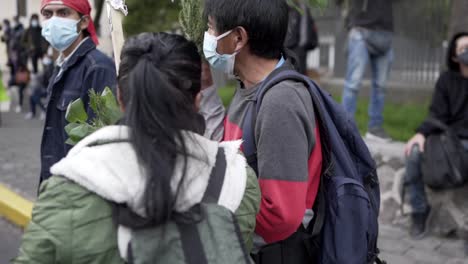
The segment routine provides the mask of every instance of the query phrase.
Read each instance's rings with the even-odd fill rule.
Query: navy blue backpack
[[[249,110],[243,127],[244,153],[250,166],[258,173],[257,167],[256,146],[254,132],[256,116],[261,106],[264,95],[273,86],[283,81],[289,80],[301,82],[308,88],[314,105],[315,115],[319,125],[322,146],[323,164],[322,172],[318,194],[313,208],[315,216],[305,231],[308,235],[304,239],[307,250],[313,258],[315,263],[352,264],[377,263],[384,263],[378,257],[377,239],[378,235],[378,219],[380,203],[379,181],[376,172],[376,165],[353,120],[337,102],[328,93],[321,89],[309,78],[287,67],[280,67],[273,72],[263,83],[257,92],[255,105]]]

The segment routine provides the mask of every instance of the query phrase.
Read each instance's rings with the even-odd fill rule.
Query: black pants
[[[41,57],[41,52],[37,51],[36,51],[31,54],[31,60],[33,68],[33,73],[36,74],[37,74],[38,70],[38,63],[39,59],[41,59],[42,55]]]
[[[25,84],[20,84],[18,85],[19,91],[19,106],[23,107],[24,95],[24,90],[26,89],[27,85]]]

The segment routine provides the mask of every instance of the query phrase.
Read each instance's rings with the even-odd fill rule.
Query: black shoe
[[[430,207],[423,213],[413,213],[411,216],[411,225],[410,227],[409,234],[412,239],[419,240],[424,238],[427,234],[427,232],[426,227],[429,214],[430,214],[431,209]]]
[[[369,128],[365,136],[366,138],[367,139],[372,140],[377,142],[386,143],[390,142],[393,140],[391,138],[382,127],[376,127],[372,128]]]

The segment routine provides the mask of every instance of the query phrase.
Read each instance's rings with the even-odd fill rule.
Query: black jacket
[[[435,90],[430,108],[430,115],[438,119],[446,124],[453,129],[454,132],[460,137],[464,139],[468,139],[468,78],[463,77],[460,73],[449,71],[442,74],[439,78],[436,84]],[[425,121],[417,130],[417,132],[421,133],[427,137],[428,135],[440,132],[437,128]]]

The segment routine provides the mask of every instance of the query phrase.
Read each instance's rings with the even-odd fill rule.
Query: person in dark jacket
[[[47,179],[51,175],[49,170],[52,165],[64,158],[72,146],[65,144],[67,137],[64,128],[68,123],[64,117],[69,104],[80,97],[83,101],[90,120],[94,119],[94,114],[89,106],[89,93],[92,88],[98,93],[102,92],[105,87],[109,87],[115,91],[116,77],[115,66],[111,59],[96,49],[98,41],[93,22],[90,16],[91,8],[88,0],[66,0],[60,1],[42,0],[41,13],[45,21],[42,34],[52,47],[61,52],[57,60],[56,67],[48,87],[48,104],[41,146],[41,166],[40,181]]]
[[[32,73],[37,74],[38,70],[38,61],[42,58],[44,54],[47,49],[46,41],[41,34],[42,28],[39,21],[39,17],[37,14],[33,14],[30,19],[30,25],[28,29],[24,32],[23,37],[23,45],[28,53],[32,63],[33,69]]]
[[[304,1],[298,0],[294,0],[294,4],[289,6],[289,10],[288,29],[285,41],[285,47],[294,53],[296,63],[295,67],[299,73],[306,74],[307,72],[307,58],[308,52],[316,48],[318,44],[318,38],[316,25],[311,15],[311,11],[309,7]]]
[[[7,63],[7,65],[10,69],[10,73],[13,72],[13,64],[11,58],[10,40],[12,36],[12,30],[10,22],[8,19],[4,19],[3,22],[3,34],[1,38],[1,41],[5,43],[6,47]]]
[[[441,75],[437,81],[429,113],[430,117],[435,118],[449,126],[459,137],[468,152],[468,32],[463,32],[455,35],[450,42],[447,58],[447,62],[448,70]],[[421,166],[421,157],[426,148],[430,148],[430,145],[425,145],[426,139],[429,135],[442,132],[429,122],[425,121],[417,130],[417,134],[412,137],[408,142],[406,146],[405,152],[407,159],[405,182],[405,192],[409,197],[412,208],[410,235],[415,238],[423,238],[426,232],[426,224],[431,208],[427,200],[422,179]]]

